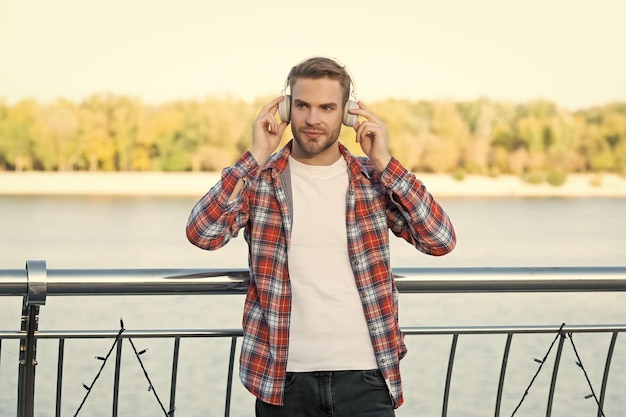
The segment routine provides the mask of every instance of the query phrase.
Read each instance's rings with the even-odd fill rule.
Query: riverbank
[[[219,180],[219,173],[164,173],[158,172],[136,173],[105,173],[73,172],[67,173],[19,172],[1,172],[0,177],[0,195],[150,195],[199,197]],[[416,174],[435,197],[626,197],[626,179],[613,174],[571,174],[563,185],[554,187],[548,184],[530,184],[514,176],[501,176],[496,178],[481,176],[468,176],[462,180],[457,180],[448,175],[428,174]]]

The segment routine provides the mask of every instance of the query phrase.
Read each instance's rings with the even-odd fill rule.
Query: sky
[[[305,58],[316,55],[335,57],[346,65],[353,77],[357,98],[367,102],[389,99],[430,100],[473,100],[481,97],[517,102],[545,99],[572,110],[626,100],[626,1],[620,0],[320,0],[314,1],[288,0],[0,0],[0,99],[11,104],[30,97],[48,103],[60,98],[78,101],[91,95],[107,93],[132,96],[153,103],[182,99],[201,99],[211,96],[230,96],[247,100],[281,94],[289,68]]]

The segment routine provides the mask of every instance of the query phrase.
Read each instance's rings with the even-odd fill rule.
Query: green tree
[[[177,145],[176,141],[180,134],[184,130],[185,118],[184,112],[177,103],[168,103],[157,107],[148,114],[146,122],[146,130],[145,135],[153,138],[154,144],[151,155],[154,160],[154,167],[158,170],[168,170],[177,165],[185,167],[189,167],[189,162],[186,161],[181,149]]]
[[[462,118],[467,128],[469,138],[463,152],[464,156],[464,169],[471,173],[483,174],[494,173],[492,166],[493,162],[492,158],[493,156],[491,142],[492,130],[498,118],[498,111],[495,104],[485,99],[481,99],[474,102],[469,102],[459,103],[457,107]]]
[[[116,145],[109,129],[110,99],[99,95],[94,95],[81,103],[79,111],[80,113],[80,135],[82,144],[83,156],[90,171],[112,171],[116,170],[115,163]]]
[[[81,168],[81,158],[82,148],[79,135],[79,113],[76,105],[66,100],[60,99],[55,104],[44,107],[34,127],[34,152],[37,158],[46,170],[70,171],[76,168]]]
[[[198,135],[198,145],[192,155],[192,167],[193,171],[206,170],[218,170],[222,168],[225,162],[232,163],[251,145],[251,134],[252,124],[258,110],[245,101],[229,98],[219,99],[208,99],[203,102],[200,109],[205,131],[204,135]]]
[[[0,120],[0,152],[1,158],[4,162],[5,168],[20,171],[32,169],[35,163],[33,156],[34,139],[33,138],[33,130],[36,122],[39,116],[39,105],[33,100],[24,100],[13,106],[3,106],[2,110],[3,116]]]
[[[626,146],[626,112],[620,112],[621,107],[615,106],[607,106],[607,114],[604,120],[602,132],[605,141],[611,149],[614,163],[612,171],[622,173],[626,172],[626,166],[625,162],[626,156],[625,152]]]
[[[434,103],[431,129],[434,136],[428,139],[429,145],[423,162],[428,166],[431,171],[440,173],[453,171],[460,167],[465,168],[465,162],[467,150],[469,143],[469,131],[458,111],[455,103],[448,101]]]
[[[137,143],[139,132],[142,127],[144,106],[138,99],[125,96],[118,97],[112,96],[108,96],[105,102],[108,121],[109,134],[112,137],[116,147],[115,158],[115,164],[118,171],[131,171],[136,170],[133,164],[133,157]]]
[[[420,170],[422,167],[422,155],[425,148],[420,148],[420,135],[424,135],[430,131],[430,125],[432,114],[432,106],[423,101],[415,103],[404,100],[387,100],[382,102],[374,103],[368,107],[377,114],[385,123],[388,131],[390,152],[410,170]]]

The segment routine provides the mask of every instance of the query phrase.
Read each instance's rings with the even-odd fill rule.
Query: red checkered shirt
[[[220,181],[195,205],[189,217],[186,230],[189,241],[202,249],[213,250],[222,247],[242,229],[249,248],[250,281],[243,313],[243,340],[240,359],[240,377],[245,387],[260,400],[271,404],[282,405],[287,359],[290,323],[291,291],[287,262],[291,231],[290,182],[288,178],[288,157],[292,148],[290,142],[260,167],[250,152],[246,152],[234,165],[223,170]],[[377,363],[386,382],[395,408],[403,403],[399,361],[407,352],[398,323],[398,294],[393,278],[390,262],[388,230],[409,242],[422,252],[437,256],[450,252],[455,246],[456,236],[449,218],[420,181],[394,158],[380,175],[366,157],[353,157],[344,146],[339,144],[340,150],[348,165],[350,180],[346,200],[346,227],[350,260],[365,314]],[[228,201],[240,179],[246,181],[243,189],[232,201]]]

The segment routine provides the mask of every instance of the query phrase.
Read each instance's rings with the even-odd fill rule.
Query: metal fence
[[[67,339],[110,339],[115,342],[129,340],[139,363],[142,352],[138,352],[131,340],[141,338],[171,339],[173,348],[169,394],[167,404],[155,393],[164,415],[174,416],[175,410],[181,338],[230,338],[228,373],[225,383],[224,415],[229,417],[237,341],[241,334],[240,329],[190,330],[151,330],[137,331],[125,330],[122,321],[119,330],[103,331],[38,331],[38,320],[41,308],[49,296],[213,294],[240,294],[245,292],[249,276],[247,269],[224,270],[220,269],[47,269],[44,261],[27,261],[25,270],[0,270],[0,296],[22,296],[22,318],[20,331],[0,331],[0,342],[17,338],[20,342],[18,379],[16,383],[18,401],[16,416],[21,417],[34,417],[35,388],[37,359],[37,341],[46,339],[58,341],[55,417],[61,415],[65,344]],[[508,293],[531,292],[603,292],[626,291],[626,267],[549,267],[509,268],[496,267],[492,268],[398,268],[393,270],[400,293]],[[446,416],[458,340],[462,335],[506,335],[498,382],[498,390],[493,408],[496,417],[501,413],[502,392],[512,341],[515,335],[528,334],[555,333],[555,338],[551,346],[556,344],[556,358],[553,365],[546,415],[550,417],[563,346],[568,336],[575,350],[572,335],[579,333],[605,333],[611,335],[600,390],[591,393],[598,406],[598,416],[604,415],[602,411],[613,355],[619,334],[626,331],[626,324],[582,325],[564,325],[558,326],[479,326],[403,327],[405,336],[430,335],[450,335],[451,341],[442,405],[442,416]],[[111,415],[117,416],[122,343],[114,343],[107,357],[98,358],[104,362],[112,358],[115,362],[112,408]],[[542,366],[546,358],[536,360]],[[88,393],[91,387],[85,384]]]

